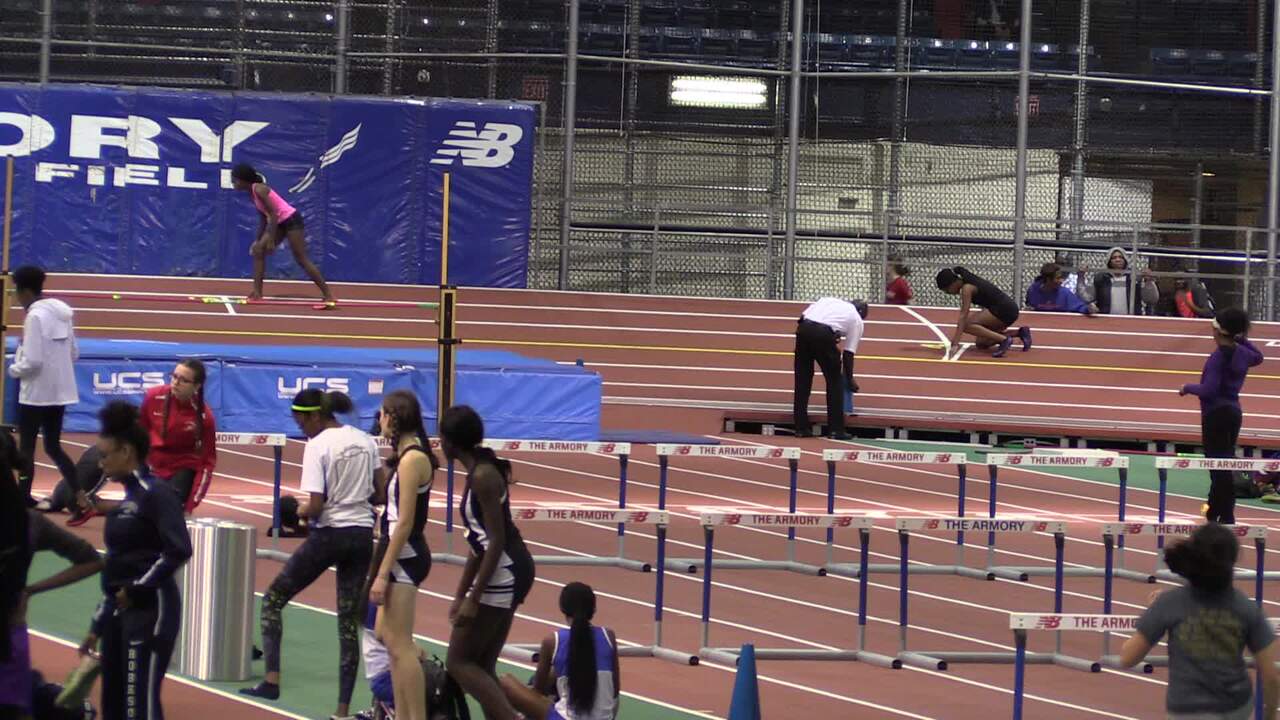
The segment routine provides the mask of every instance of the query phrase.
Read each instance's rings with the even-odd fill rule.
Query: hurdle
[[[1124,523],[1126,514],[1129,459],[1121,456],[1101,455],[1087,451],[1083,452],[1064,450],[1047,455],[1027,454],[992,454],[987,456],[985,463],[988,467],[989,481],[989,516],[994,519],[997,499],[998,475],[1000,467],[1027,468],[1057,467],[1115,469],[1118,475],[1118,495],[1117,520]],[[1123,536],[1117,536],[1117,565],[1110,571],[1100,567],[1072,567],[1064,569],[1065,575],[1071,577],[1117,577],[1138,582],[1149,583],[1154,581],[1150,574],[1127,569],[1125,565],[1124,544]],[[1038,567],[1002,566],[992,569],[1019,573],[1029,576],[1045,576],[1053,572],[1047,568]],[[989,534],[988,545],[994,545],[994,534]]]
[[[656,530],[656,541],[654,613],[654,641],[652,645],[620,645],[617,649],[618,657],[642,657],[662,659],[679,664],[691,666],[697,665],[699,661],[697,656],[663,646],[663,622],[667,531],[671,514],[665,511],[566,507],[562,508],[520,508],[512,510],[513,517],[523,522],[545,522],[602,521],[624,525],[629,524],[654,525]],[[504,645],[503,653],[514,659],[526,662],[537,662],[541,645],[519,644]]]
[[[668,484],[669,461],[672,456],[689,457],[721,457],[767,459],[787,459],[789,472],[789,514],[795,514],[797,509],[798,479],[798,466],[801,450],[796,447],[694,445],[658,444],[656,448],[659,461],[659,510],[665,509]],[[718,567],[729,569],[782,570],[811,575],[826,575],[825,569],[816,565],[801,563],[796,560],[796,526],[788,526],[787,537],[787,559],[782,561],[747,560],[739,559],[715,559],[714,564]],[[668,569],[684,572],[693,572],[703,565],[705,558],[668,558]]]
[[[1045,653],[1032,653],[1027,651],[1027,632],[1034,630],[1054,630],[1060,639],[1061,633],[1068,631],[1110,632],[1117,631],[1135,631],[1138,616],[1126,615],[1009,613],[1009,626],[1015,634],[1013,719],[1022,720],[1025,685],[1025,665],[1030,664],[1054,664],[1053,655]]]
[[[702,595],[700,657],[732,666],[736,665],[739,653],[738,649],[710,647],[710,636],[712,581],[713,568],[724,566],[712,560],[715,530],[720,527],[786,527],[790,529],[801,527],[827,528],[828,536],[837,528],[855,528],[859,531],[861,564],[864,568],[867,562],[869,538],[874,521],[871,517],[846,515],[794,513],[764,514],[737,509],[700,513],[700,522],[704,531],[704,549]],[[858,629],[856,650],[825,650],[782,648],[755,648],[755,655],[761,659],[794,660],[842,660],[862,661],[876,666],[896,669],[902,667],[899,659],[867,651],[865,644],[867,608],[868,573],[864,571],[859,574],[858,599]]]
[[[228,446],[271,447],[273,454],[272,514],[271,533],[273,546],[269,549],[263,548],[256,549],[257,557],[276,560],[283,562],[288,560],[289,554],[279,551],[280,515],[280,499],[282,478],[283,450],[287,443],[285,434],[267,433],[248,433],[216,432],[216,444],[219,448]]]
[[[1193,523],[1173,524],[1151,523],[1108,523],[1103,526],[1105,547],[1108,567],[1111,561],[1113,538],[1123,535],[1169,537],[1187,537],[1202,525]],[[1253,539],[1255,548],[1255,569],[1251,571],[1237,568],[1234,573],[1238,578],[1255,580],[1255,600],[1260,607],[1264,601],[1265,553],[1268,528],[1264,526],[1227,525],[1239,539]],[[1162,561],[1158,557],[1153,576],[1163,580],[1181,582],[1181,578],[1163,567]],[[1112,605],[1112,584],[1109,577],[1104,582],[1103,608],[1105,613],[1110,614]],[[1103,633],[1103,663],[1115,667],[1115,658],[1110,653],[1110,633]],[[1153,656],[1147,658],[1148,664],[1156,666],[1167,666],[1167,657]]]
[[[908,649],[909,617],[909,540],[911,531],[986,531],[990,534],[1052,533],[1055,547],[1053,571],[1054,579],[1054,612],[1061,612],[1063,599],[1064,555],[1066,522],[1025,519],[931,518],[897,518],[894,523],[899,535],[900,554],[899,569],[899,652],[897,656],[903,664],[933,670],[945,670],[950,663],[980,663],[997,664],[1015,662],[1014,654],[1006,652],[928,651]],[[1045,661],[1077,669],[1096,671],[1093,663],[1056,652]]]
[[[1166,519],[1167,487],[1169,471],[1211,471],[1215,470],[1241,472],[1280,472],[1280,460],[1229,458],[1188,458],[1164,456],[1155,458],[1158,480],[1158,523],[1164,523]],[[1157,539],[1157,548],[1163,548],[1164,537],[1160,535]],[[1280,579],[1280,573],[1273,573],[1267,580]]]
[[[497,452],[592,454],[616,455],[619,463],[618,510],[626,510],[628,463],[632,450],[631,443],[575,441],[496,439],[486,439],[482,445]],[[613,556],[534,556],[535,562],[546,565],[614,567],[646,572],[651,569],[649,564],[625,558],[625,523],[619,522],[617,526],[617,554]],[[466,557],[454,553],[454,508],[455,464],[449,461],[446,470],[446,512],[445,527],[446,549],[444,553],[432,553],[432,561],[453,565],[465,565]],[[432,449],[439,448],[439,439],[432,438]]]
[[[837,463],[844,462],[898,465],[955,464],[958,479],[957,502],[957,517],[966,517],[967,456],[962,452],[922,452],[865,450],[824,449],[823,458],[827,468],[827,513],[835,513]],[[866,564],[865,559],[858,564],[833,562],[834,528],[828,528],[826,540],[826,560],[824,568],[828,574],[857,578],[861,572],[888,574],[900,572],[898,565],[891,563]],[[958,531],[956,538],[958,552],[956,563],[948,573],[988,579],[987,574],[965,568],[964,553],[964,531]],[[930,572],[926,569],[933,566],[914,566],[911,572]]]

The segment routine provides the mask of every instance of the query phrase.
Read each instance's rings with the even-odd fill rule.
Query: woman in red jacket
[[[208,489],[216,462],[216,429],[213,414],[204,401],[205,368],[201,360],[184,359],[174,368],[169,385],[156,386],[148,390],[142,403],[140,421],[150,436],[149,466],[155,476],[170,483],[183,503],[186,513],[190,514],[202,500]]]

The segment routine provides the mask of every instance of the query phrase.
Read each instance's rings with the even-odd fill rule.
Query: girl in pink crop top
[[[263,296],[263,282],[267,256],[274,252],[282,240],[287,240],[295,260],[317,286],[322,294],[323,302],[314,307],[318,309],[330,309],[336,306],[336,300],[320,272],[306,252],[305,232],[302,213],[285,201],[279,194],[266,184],[265,179],[252,166],[242,163],[232,169],[233,186],[236,190],[248,192],[260,217],[258,232],[250,249],[254,264],[253,290],[248,297],[250,301],[261,300]]]

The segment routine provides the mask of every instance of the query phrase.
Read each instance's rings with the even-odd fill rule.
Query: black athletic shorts
[[[986,308],[994,316],[1008,327],[1016,323],[1020,315],[1019,307],[1013,301],[997,303],[992,307]]]
[[[287,232],[296,229],[300,230],[304,229],[304,220],[301,211],[296,211],[293,215],[278,224],[278,229],[283,232]]]

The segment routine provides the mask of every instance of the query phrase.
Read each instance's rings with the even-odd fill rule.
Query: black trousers
[[[175,581],[170,580],[148,597],[107,619],[103,627],[101,641],[102,675],[102,720],[164,720],[161,702],[161,685],[170,662],[180,627],[181,615],[180,595]]]
[[[1236,446],[1242,422],[1241,409],[1231,406],[1220,406],[1207,413],[1202,413],[1202,440],[1206,458],[1233,458],[1236,454]],[[1211,471],[1211,482],[1208,497],[1209,508],[1205,514],[1208,520],[1226,524],[1234,523],[1235,494],[1234,489],[1234,471]]]
[[[26,466],[19,471],[22,492],[25,497],[30,497],[35,467],[35,454],[37,435],[43,436],[44,451],[56,464],[63,478],[73,489],[77,488],[75,465],[61,447],[60,440],[66,407],[58,405],[50,406],[38,406],[19,404],[18,409],[19,433],[19,448],[26,460]]]
[[[829,433],[844,432],[842,360],[835,332],[826,325],[802,319],[796,329],[794,357],[794,425],[796,433],[807,433],[811,431],[808,410],[808,404],[813,382],[813,364],[817,362],[825,380]]]

